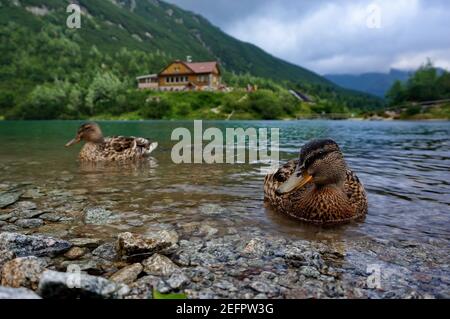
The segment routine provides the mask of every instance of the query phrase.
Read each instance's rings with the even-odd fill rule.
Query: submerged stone
[[[61,239],[39,235],[26,235],[17,233],[5,232],[0,234],[0,250],[9,250],[14,252],[18,257],[33,256],[47,256],[52,257],[66,252],[73,245],[69,242]]]

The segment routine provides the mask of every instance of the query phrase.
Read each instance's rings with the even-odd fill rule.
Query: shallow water
[[[64,144],[73,137],[80,122],[73,121],[23,122],[0,121],[0,183],[4,189],[13,186],[25,189],[38,189],[44,195],[35,200],[39,209],[44,209],[73,212],[78,217],[62,226],[73,236],[113,237],[121,231],[145,232],[159,224],[177,224],[195,221],[207,222],[222,231],[231,228],[242,231],[252,226],[288,237],[315,240],[344,241],[366,237],[378,240],[396,240],[422,243],[436,241],[446,244],[450,241],[450,122],[378,122],[356,121],[292,121],[204,122],[204,127],[280,127],[281,160],[285,160],[297,157],[299,147],[310,138],[331,137],[341,146],[349,165],[358,175],[367,190],[369,199],[369,212],[365,221],[332,228],[325,228],[303,224],[265,208],[263,201],[263,163],[243,164],[174,164],[169,154],[176,141],[171,141],[171,131],[177,127],[192,128],[192,121],[101,122],[105,135],[129,135],[150,137],[160,143],[149,162],[139,166],[82,166],[76,160],[80,145],[65,150]],[[107,225],[86,225],[82,220],[82,211],[87,207],[103,207],[113,212],[118,219]],[[45,226],[42,231],[51,229]]]

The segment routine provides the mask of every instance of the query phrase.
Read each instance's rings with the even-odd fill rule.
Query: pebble
[[[143,270],[143,266],[139,263],[136,263],[129,266],[125,267],[121,269],[117,272],[112,275],[109,279],[115,282],[119,283],[130,284],[136,280]]]
[[[154,255],[147,259],[142,262],[142,264],[144,267],[144,272],[149,275],[164,276],[169,276],[174,272],[179,270],[179,267],[175,264],[167,257],[163,255],[158,254],[154,254]]]

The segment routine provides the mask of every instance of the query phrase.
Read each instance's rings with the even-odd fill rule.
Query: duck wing
[[[356,209],[357,215],[365,215],[368,209],[368,205],[367,196],[364,187],[357,176],[354,172],[348,169],[346,173],[346,180],[344,184],[344,188],[347,195],[351,203]]]
[[[143,156],[148,155],[158,146],[158,142],[152,142],[148,139],[140,137],[131,137],[117,136],[110,138],[108,143],[110,147],[116,152],[121,153],[129,153],[131,157],[132,154],[139,156]]]

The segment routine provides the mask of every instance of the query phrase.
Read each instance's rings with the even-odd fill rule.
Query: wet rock
[[[265,241],[259,238],[254,238],[249,241],[241,252],[245,255],[256,257],[260,257],[264,255],[266,251],[266,245]]]
[[[7,213],[5,214],[0,214],[0,221],[6,221],[13,217],[13,214],[11,213]]]
[[[19,300],[26,299],[41,299],[41,297],[32,291],[28,289],[24,288],[20,288],[2,287],[0,285],[0,299],[21,299]]]
[[[21,197],[24,199],[36,199],[41,197],[44,195],[37,189],[27,189],[23,194]]]
[[[64,217],[60,214],[56,213],[45,213],[41,215],[40,214],[40,218],[46,221],[55,222],[61,221],[60,220]]]
[[[123,260],[138,261],[143,259],[157,252],[160,252],[165,249],[173,247],[178,241],[178,234],[174,231],[161,230],[151,235],[144,236],[137,234],[133,234],[128,232],[119,234],[118,237],[116,248],[119,255]]]
[[[34,236],[8,232],[0,233],[0,250],[9,250],[14,252],[18,257],[33,256],[47,256],[52,257],[65,252],[70,249],[72,245],[67,241],[60,239],[39,235]]]
[[[47,261],[41,258],[39,258],[32,256],[27,257],[22,257],[16,258],[4,264],[2,271],[1,280],[1,285],[16,288],[22,287],[29,288],[34,290],[37,289],[41,273],[44,271],[47,265]]]
[[[69,272],[84,272],[89,274],[98,276],[103,274],[106,272],[115,272],[118,270],[116,266],[115,268],[112,263],[103,259],[94,257],[96,258],[88,258],[79,260],[67,261],[60,263],[60,268]]]
[[[102,241],[101,239],[97,238],[74,238],[69,241],[73,244],[73,245],[78,247],[85,248],[93,249],[101,245]]]
[[[1,226],[1,230],[4,232],[13,232],[20,231],[21,229],[21,228],[15,225],[11,224],[6,224],[8,225]]]
[[[44,223],[42,219],[36,218],[31,218],[29,219],[20,219],[15,222],[15,226],[16,225],[23,228],[36,228],[42,226]]]
[[[173,273],[172,274],[166,281],[169,286],[173,289],[180,289],[187,285],[190,281],[188,277],[182,272],[177,271]]]
[[[0,250],[0,274],[1,276],[3,266],[4,264],[13,259],[16,257],[14,252],[13,251],[5,250]]]
[[[120,299],[129,293],[129,289],[126,285],[116,283],[101,277],[94,276],[77,273],[65,273],[48,270],[41,275],[38,292],[43,298],[65,299],[80,298],[96,298],[107,299],[109,298]]]
[[[299,268],[299,273],[305,276],[306,277],[315,278],[319,278],[321,274],[320,273],[316,268],[309,266],[303,266]]]
[[[0,209],[11,205],[18,201],[20,197],[23,194],[20,192],[12,192],[10,193],[1,193],[0,196]]]
[[[278,289],[273,285],[269,283],[260,281],[253,281],[255,282],[251,282],[249,286],[256,291],[260,293],[269,293],[273,294],[277,293]]]
[[[86,248],[77,247],[73,247],[63,255],[68,259],[73,260],[74,260],[78,259],[85,255],[89,250]]]
[[[85,223],[88,224],[99,225],[103,225],[112,223],[117,220],[117,216],[115,216],[112,212],[101,207],[97,207],[93,208],[89,208],[85,209],[84,218]]]
[[[20,202],[19,202],[15,205],[17,210],[34,210],[38,207],[37,206],[34,202],[28,201],[22,201]]]
[[[218,233],[218,229],[210,226],[211,225],[206,224],[202,224],[204,225],[201,225],[198,231],[198,235],[201,236],[207,237],[208,238],[213,236]]]
[[[164,276],[169,276],[176,271],[178,271],[180,268],[175,264],[167,257],[163,255],[158,254],[154,254],[154,255],[147,259],[142,262],[142,264],[144,267],[144,272],[149,275]]]
[[[93,255],[107,260],[112,261],[118,260],[118,255],[116,249],[116,247],[114,243],[106,243],[102,245],[101,245],[95,249],[92,253]]]
[[[153,299],[153,289],[159,284],[160,278],[156,276],[149,275],[141,278],[136,281],[130,285],[130,293],[124,299]]]
[[[136,263],[129,266],[125,267],[121,269],[110,277],[109,279],[115,282],[119,283],[130,284],[136,280],[139,275],[143,270],[143,267],[140,263]]]

